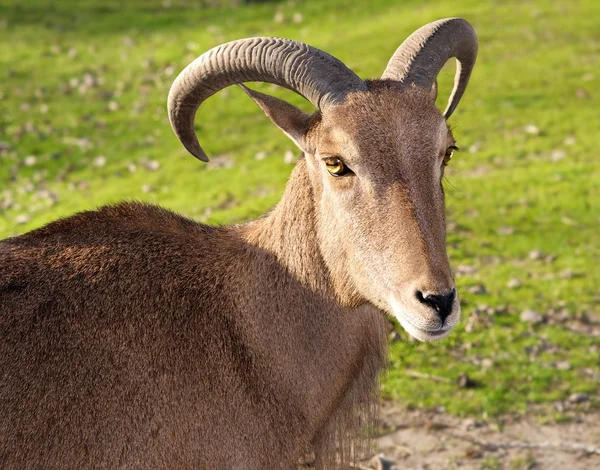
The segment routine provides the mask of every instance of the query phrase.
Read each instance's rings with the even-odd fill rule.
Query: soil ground
[[[600,469],[600,414],[596,412],[582,412],[573,417],[570,422],[541,424],[532,417],[503,420],[501,427],[497,422],[479,422],[472,419],[462,419],[442,413],[403,410],[391,403],[385,403],[382,409],[381,418],[382,431],[377,441],[379,455],[363,464],[362,468],[383,470],[404,469],[512,469],[583,470]]]

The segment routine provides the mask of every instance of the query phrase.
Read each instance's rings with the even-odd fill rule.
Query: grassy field
[[[0,237],[19,234],[63,216],[124,199],[137,199],[156,203],[210,224],[246,221],[257,216],[276,204],[295,159],[296,149],[236,87],[223,91],[205,104],[197,119],[197,130],[212,161],[208,166],[187,155],[172,133],[165,112],[167,91],[176,74],[194,57],[222,42],[252,35],[283,36],[307,42],[338,57],[364,78],[379,76],[399,43],[418,26],[442,17],[461,16],[472,22],[480,38],[480,53],[471,84],[451,122],[461,150],[448,169],[446,186],[449,220],[449,250],[464,305],[462,322],[448,341],[431,344],[414,343],[401,332],[391,346],[391,368],[384,382],[384,394],[411,407],[444,407],[448,412],[485,418],[534,410],[545,419],[565,420],[568,414],[556,404],[580,392],[583,407],[600,408],[600,160],[598,156],[600,94],[600,3],[595,0],[484,1],[341,1],[271,2],[234,7],[187,1],[0,0]],[[292,93],[269,86],[256,86],[308,110],[311,106]],[[441,75],[440,103],[447,98],[453,71],[449,65]]]

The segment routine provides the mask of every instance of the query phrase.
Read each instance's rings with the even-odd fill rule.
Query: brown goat
[[[424,341],[444,338],[458,321],[460,309],[445,249],[444,198],[440,180],[455,143],[445,122],[462,96],[475,60],[477,44],[473,29],[462,19],[433,22],[414,33],[396,52],[381,80],[364,82],[331,56],[298,42],[271,38],[251,38],[219,46],[197,59],[177,78],[169,97],[169,112],[175,132],[196,157],[206,159],[193,133],[193,117],[202,100],[228,85],[259,80],[280,84],[299,92],[320,109],[311,116],[280,100],[243,88],[266,113],[303,151],[278,205],[267,216],[244,225],[219,228],[205,226],[157,207],[132,202],[85,212],[0,243],[0,468],[293,469],[304,454],[313,451],[317,468],[345,468],[355,456],[362,429],[373,424],[378,394],[378,377],[386,361],[387,313],[394,315],[412,335]],[[454,91],[444,117],[434,106],[436,74],[450,56],[460,61]]]

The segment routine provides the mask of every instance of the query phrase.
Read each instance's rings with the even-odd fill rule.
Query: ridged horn
[[[418,29],[403,42],[391,58],[383,74],[381,79],[390,79],[409,84],[414,83],[428,90],[432,87],[439,72],[447,60],[454,56],[457,60],[457,69],[455,77],[453,90],[450,96],[444,115],[446,119],[454,112],[466,88],[476,60],[478,45],[476,33],[468,22],[460,18],[447,18],[430,23]]]
[[[329,54],[300,42],[277,38],[258,37],[238,40],[215,47],[197,58],[182,71],[171,86],[168,98],[168,113],[172,128],[179,139],[189,152],[200,160],[209,161],[200,145],[194,131],[194,120],[197,109],[204,100],[227,86],[246,82],[259,81],[277,84],[300,94],[321,110],[343,102],[347,94],[353,91],[366,90],[366,84],[340,61]]]

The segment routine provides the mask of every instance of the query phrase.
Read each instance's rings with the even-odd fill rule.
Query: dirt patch
[[[442,413],[415,411],[405,411],[390,403],[384,403],[381,415],[381,433],[377,441],[379,455],[359,468],[383,470],[404,469],[511,469],[586,470],[600,468],[600,413],[580,413],[570,423],[540,424],[533,418],[508,419],[500,427],[498,423],[481,422],[471,419],[464,420]]]

